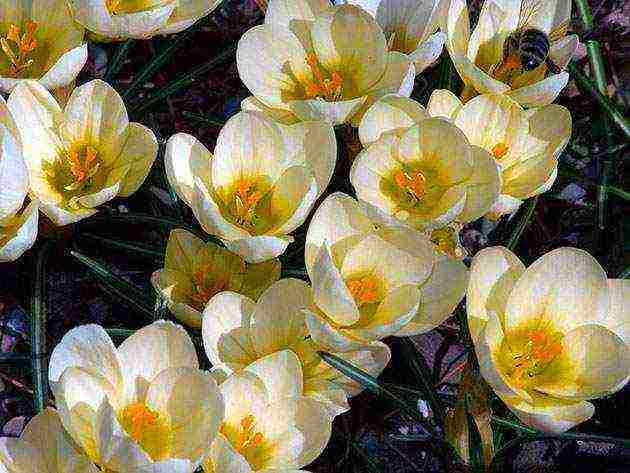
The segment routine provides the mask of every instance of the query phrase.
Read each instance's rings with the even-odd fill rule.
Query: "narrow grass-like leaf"
[[[137,94],[138,90],[144,86],[165,63],[169,61],[174,54],[182,47],[186,40],[199,30],[200,27],[205,23],[205,19],[201,19],[185,31],[175,36],[174,39],[168,41],[169,45],[164,48],[136,75],[134,80],[126,90],[122,94],[123,99],[128,99]]]
[[[129,39],[119,44],[115,54],[114,55],[111,60],[108,68],[103,78],[105,82],[110,82],[114,76],[118,74],[124,63],[127,57],[134,40]]]
[[[511,235],[506,244],[506,247],[512,251],[516,246],[520,240],[524,231],[528,225],[534,213],[535,208],[538,201],[538,195],[528,200],[525,208]]]
[[[305,269],[283,268],[282,269],[282,277],[285,278],[294,278],[301,279],[308,282],[309,281],[309,277],[307,272]]]
[[[352,449],[356,454],[363,462],[367,468],[366,472],[373,473],[382,473],[382,469],[375,458],[367,452],[352,438],[340,430],[337,426],[333,424],[333,431],[338,435],[346,440]]]
[[[226,120],[220,118],[202,114],[191,112],[182,112],[185,117],[203,125],[212,126],[218,126],[222,127],[226,122]]]
[[[236,45],[229,47],[206,64],[203,64],[186,73],[181,75],[157,92],[148,97],[140,104],[131,110],[132,114],[137,116],[149,110],[157,104],[188,86],[204,74],[220,65],[227,60],[234,57],[236,50]]]
[[[104,246],[118,249],[138,255],[147,257],[150,259],[160,262],[164,260],[164,252],[157,251],[147,246],[135,242],[131,242],[123,240],[115,240],[103,237],[90,233],[82,233],[81,236],[82,237],[92,240]]]
[[[29,355],[12,353],[0,353],[0,364],[5,365],[13,365],[28,366],[32,364],[33,357]]]
[[[46,333],[47,311],[46,303],[47,299],[46,282],[46,264],[51,246],[51,242],[45,242],[36,253],[31,297],[31,327],[30,337],[31,341],[32,373],[35,411],[39,413],[46,407],[48,395],[48,361],[46,357]]]
[[[152,296],[148,295],[124,279],[114,274],[110,271],[102,264],[84,255],[77,251],[71,251],[72,256],[76,258],[96,275],[103,284],[107,286],[109,290],[131,307],[151,319],[153,319],[153,308],[154,300]]]

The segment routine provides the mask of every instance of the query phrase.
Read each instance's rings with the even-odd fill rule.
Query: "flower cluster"
[[[19,439],[0,440],[0,469],[15,472],[191,473],[200,467],[207,473],[294,473],[317,458],[330,439],[333,419],[350,409],[348,401],[364,387],[325,363],[319,352],[328,352],[372,376],[379,376],[392,356],[383,338],[424,334],[445,322],[467,295],[468,326],[483,378],[522,421],[543,431],[562,432],[593,416],[591,400],[622,389],[630,377],[627,281],[609,279],[596,261],[581,249],[561,248],[544,255],[527,269],[513,253],[499,246],[475,254],[469,271],[458,235],[462,226],[483,217],[495,220],[516,211],[524,200],[547,191],[556,180],[558,159],[570,139],[572,124],[568,110],[552,102],[567,82],[566,65],[576,47],[576,38],[565,33],[571,2],[549,1],[531,12],[522,1],[486,0],[472,35],[464,0],[354,0],[335,5],[326,0],[270,0],[263,24],[245,32],[238,45],[236,66],[251,95],[220,130],[213,152],[190,134],[178,133],[168,139],[163,155],[167,181],[210,238],[174,228],[167,242],[163,267],[152,275],[153,288],[182,326],[161,319],[137,331],[116,347],[103,327],[88,324],[68,331],[49,357],[49,381],[56,405],[35,416]],[[160,148],[152,130],[130,121],[122,98],[106,83],[97,79],[73,89],[66,101],[58,88],[72,86],[87,57],[86,30],[94,40],[119,40],[179,32],[212,11],[220,0],[71,0],[16,0],[0,11],[0,90],[10,94],[6,102],[0,97],[0,262],[15,260],[36,242],[39,210],[56,226],[69,225],[94,215],[105,202],[136,193],[146,178]],[[426,107],[410,98],[416,75],[435,62],[444,44],[466,86],[460,99],[448,90],[434,90]],[[356,129],[361,147],[347,176],[356,196],[329,190],[338,158],[337,125]],[[549,58],[534,68],[514,56],[509,43],[526,28],[535,29],[549,42]],[[280,258],[298,239],[290,234],[303,228],[304,280],[282,277]],[[204,370],[196,352],[202,346],[212,367]],[[203,343],[194,344],[188,332],[199,330]]]

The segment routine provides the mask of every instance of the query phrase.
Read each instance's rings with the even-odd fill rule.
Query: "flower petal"
[[[180,32],[188,28],[200,19],[208,15],[221,4],[221,0],[179,0],[177,6],[168,19],[166,26],[160,29],[158,34],[163,35],[171,34]]]
[[[167,178],[170,184],[182,200],[192,207],[195,176],[199,177],[208,186],[210,182],[210,174],[211,164],[213,157],[206,147],[193,136],[183,133],[177,133],[169,138],[167,142],[164,157]]]
[[[462,103],[457,96],[447,89],[436,89],[431,95],[427,107],[428,114],[432,117],[441,117],[449,119],[454,119],[454,118],[461,107]]]
[[[566,71],[548,77],[531,85],[508,91],[506,94],[523,106],[531,108],[547,105],[554,101],[567,84],[569,79],[569,75]]]
[[[605,321],[601,321],[601,324],[618,335],[626,343],[630,345],[630,304],[627,303],[630,298],[630,280],[626,279],[608,279],[609,295],[610,299],[608,315]]]
[[[14,261],[22,255],[22,254],[33,246],[36,240],[38,231],[38,220],[39,216],[38,209],[38,205],[36,201],[32,201],[23,212],[19,215],[19,225],[17,229],[0,248],[0,262]],[[3,229],[0,225],[0,231]]]
[[[260,235],[256,236],[248,236],[243,238],[239,238],[224,241],[227,249],[241,256],[247,263],[261,263],[277,257],[283,254],[286,250],[289,244],[293,241],[293,237],[281,235]]]
[[[337,125],[345,123],[357,113],[361,108],[368,98],[367,96],[363,96],[352,99],[330,102],[317,99],[303,100],[294,100],[289,102],[289,108],[300,120],[307,121],[318,120],[325,121],[333,125]]]
[[[518,417],[523,423],[544,432],[553,434],[562,433],[587,420],[593,416],[595,409],[591,403],[587,402],[576,402],[564,401],[546,396],[538,396],[535,400],[534,404],[520,400],[516,400],[508,406]]]
[[[64,53],[44,75],[39,81],[46,89],[51,90],[67,86],[73,82],[86,64],[88,57],[88,48],[87,43],[84,43]]]
[[[306,310],[305,311],[306,322],[311,336],[315,343],[324,350],[334,352],[347,352],[360,349],[370,342],[367,340],[352,337],[349,331],[336,328],[327,320],[319,314]]]
[[[476,146],[472,146],[472,155],[474,162],[473,172],[466,184],[466,201],[463,209],[457,217],[458,221],[463,223],[473,221],[479,218],[489,211],[492,205],[499,196],[501,188],[501,180],[500,171],[493,157],[484,149]]]
[[[440,56],[443,50],[446,39],[445,33],[441,32],[436,32],[425,41],[418,46],[410,55],[410,58],[414,65],[416,74],[420,74],[427,68],[434,64]]]
[[[245,368],[245,372],[251,373],[258,377],[263,383],[265,387],[267,395],[267,399],[269,403],[281,402],[285,398],[293,398],[301,396],[303,388],[303,377],[302,366],[299,359],[293,351],[289,350],[283,350],[271,354],[257,360]]]
[[[195,260],[204,248],[206,244],[198,237],[184,229],[174,229],[170,233],[165,254],[165,260],[164,267],[170,269],[183,272],[187,274],[193,274],[195,266]]]
[[[131,167],[125,177],[123,183],[122,187],[119,191],[120,197],[127,197],[136,192],[145,180],[157,155],[158,149],[158,143],[154,133],[148,128],[138,123],[130,123],[127,129],[127,138],[121,150],[121,160],[130,163]]]

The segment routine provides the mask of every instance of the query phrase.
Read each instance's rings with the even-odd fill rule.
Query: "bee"
[[[554,62],[550,56],[551,43],[565,36],[568,24],[564,23],[558,26],[548,35],[539,29],[529,26],[530,21],[535,17],[544,0],[522,0],[517,28],[505,39],[503,46],[503,60],[495,67],[493,75],[499,79],[508,82],[517,76],[537,70],[543,65],[546,65],[546,69],[555,75],[562,71]]]

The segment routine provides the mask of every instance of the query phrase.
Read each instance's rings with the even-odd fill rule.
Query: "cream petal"
[[[195,260],[206,245],[200,238],[189,232],[183,229],[173,229],[170,234],[166,249],[164,268],[183,272],[186,274],[191,274],[194,272]]]
[[[569,79],[569,75],[566,71],[548,77],[531,85],[506,92],[506,94],[523,106],[529,108],[547,105],[554,101],[567,84]]]
[[[147,405],[151,408],[164,415],[169,419],[172,432],[172,443],[170,454],[172,458],[187,459],[194,463],[200,462],[207,452],[209,445],[217,434],[224,417],[225,408],[222,396],[216,383],[209,374],[192,367],[170,367],[159,374],[150,385],[147,394]]]
[[[549,35],[554,28],[570,20],[571,12],[571,0],[550,0],[543,2],[528,2],[530,8],[524,10],[528,12],[535,6],[526,23],[528,27],[538,29]],[[508,4],[513,3],[509,0],[495,0],[499,5],[507,3]],[[520,2],[515,2],[517,7]],[[523,4],[527,3],[523,0]]]
[[[291,212],[287,219],[268,232],[281,236],[291,232],[304,223],[321,191],[315,178],[310,168],[305,166],[294,166],[289,168],[279,177],[274,185],[274,189],[271,198],[271,209],[277,209],[281,213],[288,205]]]
[[[232,373],[219,387],[224,400],[225,410],[225,416],[224,421],[229,424],[239,426],[241,421],[245,416],[258,414],[268,410],[267,394],[264,383],[259,377],[252,373],[244,371]]]
[[[622,388],[630,378],[630,348],[624,341],[611,331],[599,325],[583,325],[565,334],[562,340],[563,352],[539,375],[540,380],[536,385],[536,390],[561,398],[576,400],[583,400],[601,397],[612,393]]]
[[[305,318],[310,335],[316,344],[324,350],[334,352],[347,352],[360,349],[370,342],[367,340],[351,337],[348,331],[336,328],[327,320],[319,315],[305,309]]]
[[[26,165],[23,158],[21,140],[18,132],[3,99],[0,99],[0,189],[2,189],[0,196],[0,222],[16,214],[21,209],[29,187],[29,182]]]
[[[64,53],[57,61],[44,75],[39,81],[46,89],[51,90],[61,87],[67,86],[73,82],[86,64],[88,57],[88,50],[87,43],[84,43]]]
[[[457,217],[458,221],[463,223],[473,221],[479,218],[489,211],[491,207],[498,197],[501,189],[501,180],[500,171],[493,157],[485,150],[476,146],[472,146],[472,154],[474,162],[473,172],[466,183],[466,200],[464,208]]]
[[[286,125],[291,125],[296,123],[300,120],[290,111],[285,109],[270,107],[254,96],[251,96],[244,99],[241,103],[241,110],[244,111],[260,112],[277,122]]]
[[[326,198],[315,211],[308,229],[305,244],[305,259],[307,271],[311,273],[318,253],[322,245],[327,244],[334,247],[339,243],[346,242],[373,230],[372,222],[362,211],[357,201],[346,194],[335,192]]]
[[[193,175],[194,181],[192,208],[194,215],[202,227],[207,233],[227,239],[248,238],[247,232],[229,222],[223,216],[216,202],[205,184],[200,177]]]
[[[360,8],[350,5],[338,5],[324,12],[316,19],[311,27],[311,35],[313,47],[322,66],[329,70],[339,70],[351,77],[356,88],[359,93],[367,91],[375,85],[385,73],[387,66],[387,45],[385,37],[381,29],[373,18],[366,12]]]
[[[90,208],[84,208],[70,211],[51,203],[41,200],[39,202],[39,208],[52,222],[58,226],[63,226],[78,222],[97,213],[97,210]]]
[[[80,368],[105,379],[114,387],[122,386],[122,367],[115,347],[109,336],[102,327],[92,324],[77,327],[67,332],[59,343],[54,349],[50,357],[48,374],[50,383],[53,388],[67,368]]]
[[[503,58],[503,43],[507,33],[504,29],[503,24],[506,17],[510,12],[502,8],[496,3],[492,1],[487,1],[483,3],[477,24],[471,35],[467,53],[468,58],[475,64],[486,72]]]
[[[253,345],[258,354],[269,353],[289,347],[302,340],[307,336],[307,331],[302,310],[312,306],[313,295],[309,286],[306,282],[297,279],[287,278],[275,283],[262,294],[252,316],[252,324],[251,337]]]
[[[123,342],[118,349],[118,354],[121,361],[122,371],[125,387],[125,394],[129,403],[141,402],[147,394],[147,390],[155,378],[166,369],[183,367],[190,368],[198,368],[198,362],[195,348],[186,331],[180,326],[168,321],[157,321],[137,331]]]
[[[223,363],[232,369],[242,369],[256,358],[256,353],[251,342],[244,346],[238,329],[242,328],[249,329],[250,320],[255,308],[255,302],[243,295],[227,291],[215,295],[207,304],[204,310],[202,326],[202,336],[206,354],[213,365],[218,365]]]
[[[457,96],[447,89],[437,89],[431,95],[427,107],[428,115],[432,117],[440,117],[448,119],[454,119],[459,110],[462,106],[462,103]]]
[[[552,323],[557,330],[565,333],[580,326],[605,320],[608,304],[608,288],[606,274],[597,261],[585,251],[574,248],[560,248],[543,255],[528,268],[515,285],[508,299],[506,310],[505,327],[507,332],[525,324],[543,320],[547,323]]]
[[[120,157],[121,161],[130,163],[131,167],[124,178],[122,187],[119,191],[120,197],[127,197],[136,192],[145,180],[149,173],[152,165],[156,158],[158,150],[158,143],[154,133],[148,128],[138,123],[130,123],[127,129],[127,137],[122,147]]]
[[[572,129],[572,119],[569,110],[557,104],[552,104],[547,106],[539,108],[532,112],[529,117],[529,123],[530,133],[537,138],[545,141],[549,143],[546,153],[558,158],[570,140]]]
[[[467,5],[465,0],[451,0],[448,7],[445,27],[447,35],[447,44],[451,56],[457,55],[466,57],[468,46],[470,39],[470,23]]]
[[[431,275],[425,284],[420,287],[421,297],[420,309],[410,322],[394,335],[399,336],[407,336],[425,333],[437,327],[449,317],[462,300],[466,292],[467,285],[469,280],[467,268],[464,264],[448,257],[443,257],[435,262]]]
[[[609,309],[606,319],[600,323],[618,335],[626,343],[630,345],[630,305],[628,302],[630,299],[630,280],[626,279],[608,279],[609,297]]]
[[[444,19],[449,2],[442,0],[388,0],[381,1],[376,12],[376,17],[378,22],[382,27],[386,34],[400,30],[405,31],[406,45],[408,50],[412,49],[417,45],[427,40]]]
[[[501,194],[493,204],[489,211],[483,216],[489,219],[495,221],[499,219],[503,215],[515,213],[523,202],[522,200],[511,196],[506,194]]]
[[[81,207],[93,209],[111,200],[116,197],[122,185],[122,180],[128,172],[130,168],[130,165],[122,165],[112,169],[108,176],[103,188],[95,192],[78,197],[77,202]]]
[[[268,5],[265,17],[265,24],[278,28],[290,30],[297,34],[305,29],[320,15],[331,7],[330,0],[271,0]]]
[[[385,133],[394,133],[400,136],[407,129],[424,119],[429,117],[426,110],[417,102],[409,98],[398,95],[393,94],[382,97],[369,108],[363,116],[358,129],[359,137],[363,146],[366,147],[375,142]]]
[[[300,120],[307,121],[317,120],[329,122],[332,125],[337,125],[345,123],[352,118],[368,99],[367,95],[351,99],[333,102],[329,102],[318,99],[302,100],[296,100],[290,101],[288,105],[290,109]]]
[[[410,55],[410,58],[414,65],[416,74],[419,74],[432,65],[437,61],[441,54],[446,40],[446,35],[442,32],[436,32],[425,41],[418,46]]]
[[[202,315],[199,311],[188,305],[190,295],[194,290],[193,284],[188,274],[176,270],[163,268],[154,272],[151,278],[151,282],[155,290],[166,300],[168,308],[177,319],[182,323],[191,327],[200,328]]]
[[[543,432],[553,434],[562,433],[587,420],[593,416],[595,410],[593,405],[588,402],[573,402],[563,401],[547,397],[543,398],[541,397],[533,404],[520,400],[508,406],[518,417],[522,422]]]
[[[40,455],[39,449],[18,439],[12,438],[4,437],[0,439],[0,472],[4,473],[40,471],[46,472],[47,468]]]
[[[297,80],[309,77],[310,71],[305,61],[306,51],[296,36],[287,30],[273,28],[267,24],[252,28],[244,33],[238,43],[236,55],[237,68],[241,80],[253,95],[268,107],[286,109],[285,98],[287,93],[291,94],[299,87]]]
[[[512,95],[509,86],[493,78],[477,66],[464,55],[455,55],[451,53],[454,65],[465,84],[471,86],[480,93],[499,94],[507,94]]]
[[[350,292],[345,283],[339,270],[334,264],[329,250],[326,246],[322,246],[314,263],[312,271],[309,275],[312,281],[313,293],[315,303],[325,314],[337,323],[344,325],[351,325],[358,321],[360,317],[359,310]]]
[[[17,230],[8,240],[5,244],[0,247],[0,262],[14,261],[22,255],[22,254],[33,246],[36,240],[38,231],[38,205],[36,201],[32,201],[20,215],[21,222]]]
[[[204,463],[204,471],[215,473],[252,473],[253,471],[246,459],[235,450],[229,442],[222,434],[218,434],[212,444],[210,452]],[[278,473],[276,469],[271,471]]]
[[[319,195],[327,188],[333,173],[337,157],[337,144],[333,128],[327,122],[303,122],[290,126],[283,126],[279,125],[280,133],[284,143],[285,152],[292,155],[286,159],[296,165],[302,165],[310,168],[317,182]]]
[[[371,15],[376,18],[377,11],[381,3],[384,3],[384,0],[345,0],[344,4],[345,3],[352,5],[356,5],[366,11]]]
[[[165,35],[181,32],[191,26],[200,19],[208,15],[221,4],[221,0],[179,0],[177,6],[168,19],[166,26],[160,29],[158,34]]]
[[[260,235],[258,236],[250,236],[224,241],[227,249],[241,256],[247,263],[260,263],[282,255],[286,250],[289,244],[293,241],[293,237],[281,235]]]
[[[194,180],[195,176],[199,177],[208,186],[210,182],[210,174],[211,164],[213,157],[209,150],[193,136],[185,133],[179,133],[170,137],[167,143],[164,158],[166,173],[169,183],[173,188],[181,199],[191,207],[194,199]]]
[[[481,250],[473,259],[470,268],[470,275],[467,293],[467,302],[468,324],[472,340],[477,345],[484,328],[490,317],[490,313],[494,313],[502,320],[506,310],[507,301],[514,286],[525,271],[525,265],[507,248],[497,246]]]
[[[283,350],[271,354],[257,360],[248,366],[244,371],[255,375],[263,382],[267,395],[267,399],[269,403],[281,402],[287,398],[293,398],[301,396],[303,387],[303,379],[302,366],[296,354],[290,350]]]
[[[574,34],[565,37],[553,43],[550,48],[549,55],[555,65],[562,70],[564,70],[573,57],[579,45],[579,37]]]

